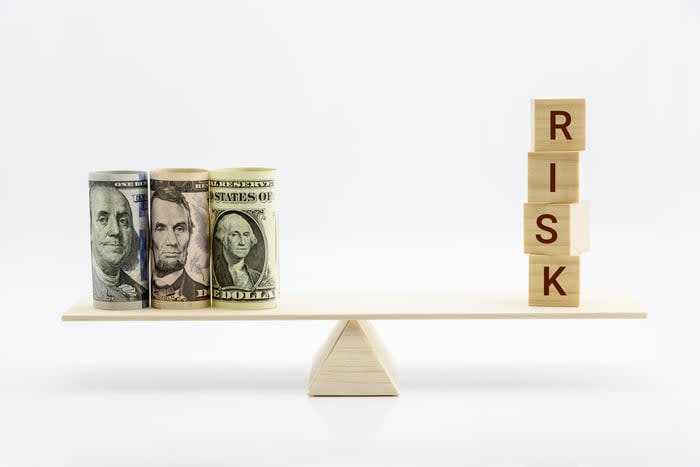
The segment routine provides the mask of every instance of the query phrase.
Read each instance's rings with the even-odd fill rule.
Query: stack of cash
[[[278,236],[274,194],[274,169],[260,168],[221,169],[209,172],[203,169],[178,169],[156,169],[150,173],[150,201],[148,194],[148,182],[145,172],[131,171],[93,172],[89,174],[90,196],[90,222],[93,282],[93,303],[96,308],[119,310],[145,308],[150,305],[155,308],[178,309],[195,309],[213,306],[235,309],[258,309],[275,307],[278,294]]]
[[[208,171],[201,169],[159,169],[150,172],[151,208],[151,306],[155,308],[188,309],[209,307],[210,303],[209,238],[209,188]]]
[[[148,242],[148,198],[146,173],[137,171],[106,171],[89,173],[90,223],[90,231],[92,262],[93,304],[96,308],[113,310],[146,308],[149,304],[148,283],[148,257],[146,253]]]
[[[210,173],[210,218],[212,229],[212,294],[214,306],[230,308],[272,308],[276,306],[278,279],[278,241],[277,216],[274,197],[274,170],[262,168],[216,170]]]

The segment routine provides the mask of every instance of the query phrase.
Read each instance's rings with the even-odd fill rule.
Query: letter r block
[[[580,256],[554,256],[532,255],[529,258],[529,306],[572,307],[578,307],[580,300]]]
[[[532,99],[533,145],[534,151],[580,151],[585,150],[586,144],[585,99]]]
[[[589,226],[589,205],[587,201],[577,203],[560,204],[524,203],[524,252],[528,254],[543,255],[559,255],[576,256],[589,249],[590,245]]]

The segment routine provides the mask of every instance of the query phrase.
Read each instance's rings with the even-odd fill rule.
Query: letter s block
[[[589,250],[590,246],[589,225],[589,204],[586,200],[579,203],[563,204],[524,203],[524,252],[528,254],[543,255],[560,255],[575,256]]]
[[[533,145],[534,151],[580,151],[585,150],[586,144],[585,99],[532,99]]]
[[[580,256],[553,256],[531,255],[529,259],[529,306],[549,306],[578,307],[580,300]]]

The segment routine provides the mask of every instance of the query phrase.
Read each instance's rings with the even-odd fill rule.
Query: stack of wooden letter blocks
[[[529,306],[580,306],[580,254],[589,249],[589,204],[579,200],[579,151],[585,150],[585,99],[536,99],[532,101],[533,152],[528,153],[528,201],[524,206],[524,252],[529,255]]]

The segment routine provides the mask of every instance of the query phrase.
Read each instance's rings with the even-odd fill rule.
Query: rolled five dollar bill
[[[153,170],[150,174],[151,202],[151,306],[155,308],[186,309],[210,307],[209,190],[208,170],[202,169],[178,168]]]
[[[209,175],[210,199],[210,220],[212,231],[212,298],[214,306],[238,309],[259,309],[275,307],[278,294],[278,220],[275,205],[275,170],[270,168],[233,168],[212,171]]]
[[[146,173],[141,171],[103,171],[89,173],[90,225],[90,234],[92,265],[93,303],[96,308],[118,310],[147,308],[149,304],[148,281],[149,274],[147,250],[148,240],[148,198]]]

